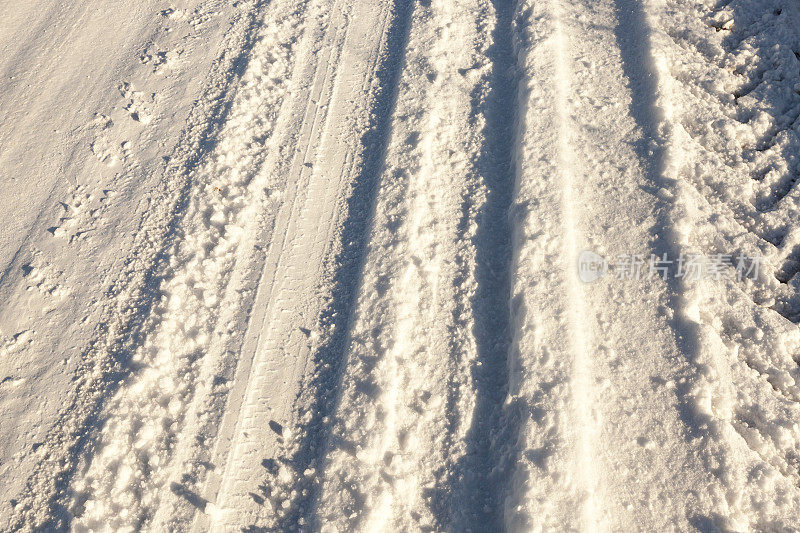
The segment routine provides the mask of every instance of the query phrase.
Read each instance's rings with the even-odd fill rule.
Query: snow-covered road
[[[102,0],[95,5],[0,6],[0,199],[7,212],[0,234],[0,518],[2,531],[800,531],[800,170],[800,5],[794,0],[347,0]]]

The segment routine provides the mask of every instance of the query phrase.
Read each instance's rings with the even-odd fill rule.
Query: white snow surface
[[[800,39],[800,3],[794,0],[107,0],[45,2],[0,2],[0,202],[5,210],[0,236],[0,531],[583,531],[800,532]],[[687,276],[687,257],[702,265],[707,275]],[[641,257],[641,271],[625,271],[625,258]]]

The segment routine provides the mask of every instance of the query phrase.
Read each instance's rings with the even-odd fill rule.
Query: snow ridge
[[[706,3],[689,7],[680,2],[652,3],[652,20],[669,21],[656,35],[659,51],[658,72],[664,91],[660,102],[671,120],[666,176],[676,182],[680,245],[708,257],[720,254],[763,258],[757,277],[740,280],[731,275],[685,287],[685,312],[693,327],[693,355],[696,372],[690,393],[703,441],[698,448],[717,467],[715,471],[721,485],[707,523],[726,530],[769,529],[779,530],[793,527],[798,499],[798,473],[789,465],[795,461],[798,412],[797,330],[792,325],[795,304],[792,212],[796,209],[793,160],[789,147],[798,144],[796,115],[800,107],[800,97],[787,88],[798,80],[797,56],[800,13],[791,2],[767,2],[758,6],[737,2],[718,5]]]

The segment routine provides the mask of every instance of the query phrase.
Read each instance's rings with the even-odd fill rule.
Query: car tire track
[[[214,503],[208,526],[198,521],[196,527],[224,530],[278,517],[264,510],[273,504],[258,496],[265,461],[274,460],[291,438],[292,431],[298,421],[293,419],[294,400],[310,367],[312,352],[331,333],[322,329],[318,321],[332,288],[326,272],[338,252],[336,246],[345,215],[344,206],[364,157],[360,138],[352,133],[368,122],[375,94],[372,82],[380,63],[394,6],[378,2],[349,3],[341,0],[328,9],[321,5],[320,25],[299,64],[304,66],[308,84],[295,93],[292,113],[299,128],[287,139],[275,169],[288,175],[283,204],[277,216],[257,295],[242,350],[244,363],[237,370],[213,462],[222,468],[220,477],[212,476],[206,489],[207,498]]]

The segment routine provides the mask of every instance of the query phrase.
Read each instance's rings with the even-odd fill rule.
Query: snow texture
[[[7,211],[0,232],[0,517],[1,531],[799,531],[800,527],[800,28],[800,4],[791,0],[101,0],[0,4],[0,199]],[[706,275],[688,276],[686,258],[691,258]]]

